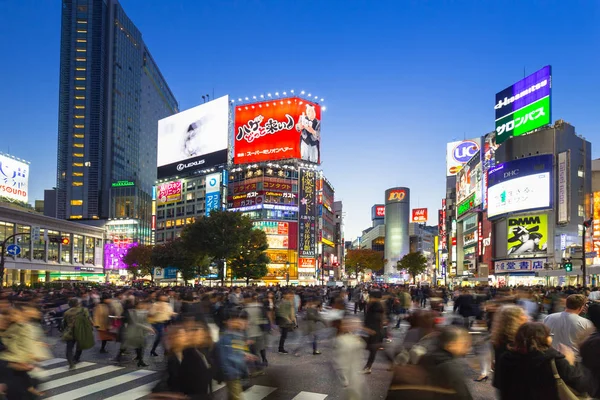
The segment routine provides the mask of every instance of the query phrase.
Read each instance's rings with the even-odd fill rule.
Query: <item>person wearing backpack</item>
[[[94,339],[93,326],[88,309],[82,307],[78,298],[71,298],[68,303],[70,308],[64,314],[63,320],[65,327],[61,338],[66,342],[66,357],[68,361],[70,369],[75,369],[75,364],[79,362],[83,351],[94,346]],[[72,353],[76,346],[75,354]]]

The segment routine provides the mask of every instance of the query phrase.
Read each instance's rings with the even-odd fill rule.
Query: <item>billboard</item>
[[[299,239],[298,253],[300,257],[316,257],[317,234],[316,229],[317,220],[316,215],[317,210],[316,199],[316,172],[313,170],[301,169],[299,180],[299,230],[298,241]]]
[[[27,203],[28,201],[28,189],[29,167],[28,163],[0,154],[0,196],[13,200],[20,201]]]
[[[213,173],[206,177],[205,214],[207,216],[209,216],[211,211],[220,209],[221,199],[221,173]]]
[[[483,209],[487,209],[488,203],[487,195],[488,183],[488,172],[491,168],[495,166],[495,151],[499,146],[495,140],[495,132],[492,132],[485,135],[483,139],[483,145],[482,168],[482,192],[483,198],[482,202],[483,206]]]
[[[320,148],[321,108],[319,104],[296,97],[259,102],[235,107],[234,148],[234,164],[241,164],[284,159],[301,159],[305,161],[320,164]]]
[[[482,204],[483,200],[482,189],[483,181],[482,164],[479,156],[481,152],[479,152],[456,174],[456,194],[458,206],[457,209],[457,215],[460,216],[465,213]]]
[[[289,222],[265,221],[257,221],[252,223],[255,229],[259,229],[263,231],[268,235],[283,235],[287,236],[289,233]]]
[[[545,125],[551,123],[551,66],[546,66],[496,94],[495,99],[495,111],[496,141],[499,145],[511,137],[522,135]]]
[[[480,149],[480,138],[476,138],[474,139],[466,140],[449,143],[447,145],[446,167],[447,171],[447,176],[454,176]]]
[[[569,192],[568,188],[569,174],[569,152],[562,152],[558,154],[558,163],[557,167],[558,179],[558,214],[557,223],[561,224],[569,222]]]
[[[497,165],[489,171],[488,182],[488,217],[494,217],[509,213],[552,208],[552,199],[551,195],[553,159],[553,155],[539,155],[516,160]]]
[[[174,202],[182,201],[182,181],[178,180],[159,184],[157,187],[157,205],[162,205]]]
[[[125,243],[121,244],[113,243],[108,243],[104,245],[104,266],[105,270],[113,270],[128,269],[127,265],[123,262],[123,258],[127,253],[130,248],[138,245],[138,243],[133,242],[131,243]]]
[[[229,130],[229,96],[224,96],[158,121],[157,177],[159,179],[189,172],[199,169],[211,168],[217,165],[227,163],[227,154]]]
[[[377,220],[386,218],[385,217],[385,205],[378,204],[378,205],[373,205],[371,215],[372,213],[372,220]]]
[[[403,189],[393,189],[386,191],[386,204],[397,202],[402,202],[405,200],[407,191]],[[384,210],[384,214],[385,216],[385,212]]]
[[[426,223],[428,219],[428,209],[426,208],[418,208],[412,210],[412,216],[411,221],[417,223]]]
[[[547,252],[548,231],[547,214],[538,214],[536,215],[527,215],[507,218],[507,252],[508,256],[519,256],[524,255],[532,257],[539,257],[546,256]]]

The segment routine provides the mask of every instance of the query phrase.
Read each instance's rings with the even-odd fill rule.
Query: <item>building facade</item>
[[[157,120],[177,112],[178,105],[142,38],[141,34],[116,0],[64,0],[62,11],[59,96],[59,114],[56,207],[48,212],[62,219],[89,221],[105,220],[116,221],[106,225],[110,240],[113,236],[117,240],[144,243],[151,242],[152,190],[156,180]]]
[[[385,268],[385,275],[397,274],[397,262],[410,251],[409,244],[409,223],[411,210],[410,209],[410,189],[405,187],[397,187],[386,190],[385,195],[385,258],[386,261]]]

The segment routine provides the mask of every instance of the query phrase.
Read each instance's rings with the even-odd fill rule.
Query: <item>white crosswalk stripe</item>
[[[90,362],[80,362],[75,370],[69,370],[66,359],[57,359],[45,361],[39,377],[45,382],[40,385],[39,389],[47,393],[46,400],[75,400],[85,398],[89,398],[109,400],[137,400],[142,399],[149,395],[158,382],[160,372],[146,369],[133,370],[129,368],[99,364]],[[279,388],[259,385],[253,385],[244,392],[243,400],[263,400],[279,389]],[[291,396],[293,400],[323,400],[327,398],[326,394],[307,392],[303,391]],[[220,399],[227,389],[225,384],[213,381],[212,386],[213,392],[218,394]]]

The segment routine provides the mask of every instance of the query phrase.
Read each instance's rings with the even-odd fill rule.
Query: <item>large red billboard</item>
[[[237,106],[235,110],[235,127],[234,164],[241,164],[286,159],[297,159],[320,164],[320,143],[321,109],[319,104],[296,97],[292,97]]]

